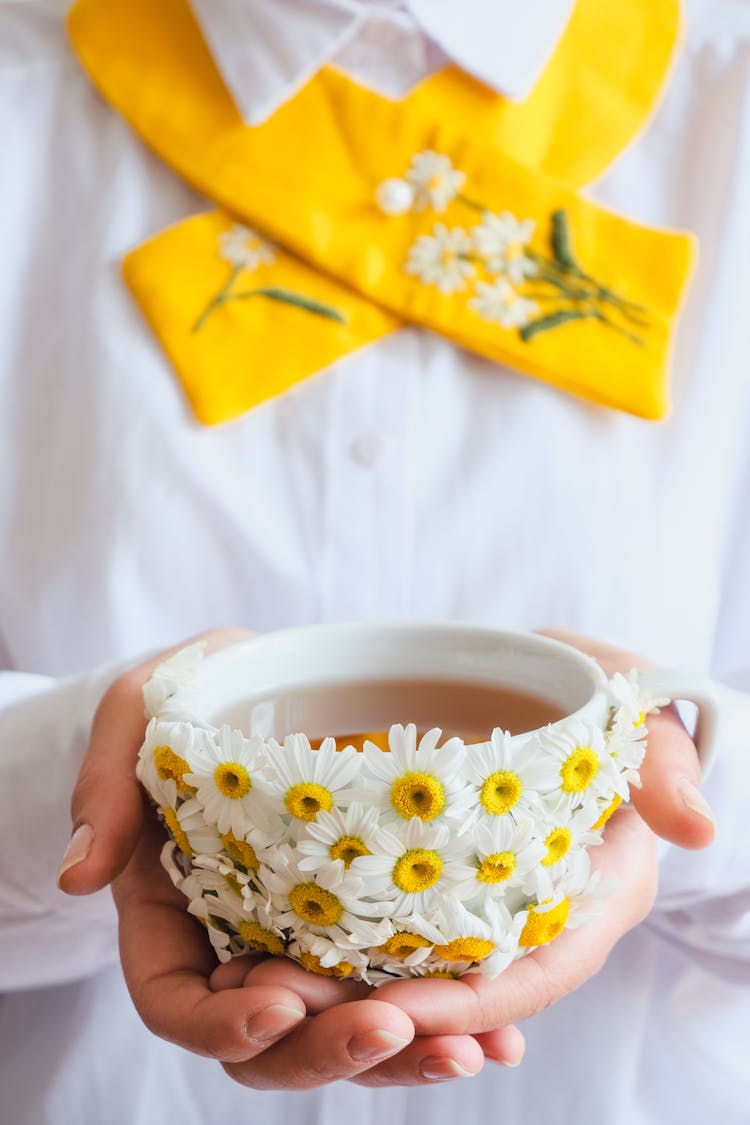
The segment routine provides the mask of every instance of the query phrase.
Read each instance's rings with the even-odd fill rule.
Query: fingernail
[[[89,824],[80,824],[72,835],[61,861],[57,877],[58,886],[62,876],[70,869],[87,858],[94,838],[94,830]]]
[[[422,1061],[420,1068],[422,1076],[431,1080],[445,1080],[450,1079],[472,1077],[473,1073],[465,1069],[453,1059],[447,1058],[429,1058]]]
[[[379,1059],[392,1055],[407,1046],[410,1040],[399,1037],[382,1029],[376,1029],[356,1035],[349,1041],[348,1050],[351,1057],[358,1061]]]
[[[713,825],[715,821],[712,810],[710,806],[698,788],[689,779],[685,778],[678,783],[678,793],[683,804],[690,810],[701,816],[707,820]]]
[[[282,1005],[272,1005],[247,1021],[245,1030],[248,1037],[258,1040],[270,1040],[290,1030],[304,1018],[304,1014],[295,1009]]]

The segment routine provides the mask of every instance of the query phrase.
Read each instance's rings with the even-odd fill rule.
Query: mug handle
[[[698,707],[697,723],[693,735],[704,779],[708,774],[714,761],[721,711],[719,686],[708,677],[671,670],[646,668],[636,670],[637,680],[640,689],[647,697],[689,701]]]

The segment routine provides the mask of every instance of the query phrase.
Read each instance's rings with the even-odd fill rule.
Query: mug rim
[[[598,721],[603,721],[598,702],[608,680],[601,666],[591,657],[565,642],[529,631],[505,629],[457,621],[423,620],[397,620],[389,621],[347,621],[310,624],[256,634],[206,656],[197,667],[193,686],[198,713],[210,722],[218,722],[219,714],[279,691],[305,687],[407,678],[407,673],[380,674],[366,667],[368,655],[372,662],[399,642],[422,647],[435,668],[445,656],[445,649],[437,647],[439,640],[461,642],[450,646],[443,674],[419,671],[417,675],[427,680],[447,679],[501,686],[537,693],[565,707],[565,715],[549,725],[589,718],[594,710]],[[570,707],[537,682],[513,682],[491,673],[492,661],[501,653],[521,663],[547,658],[547,666],[557,672],[575,675],[579,690],[584,680],[589,688],[578,707]],[[306,675],[260,677],[257,687],[240,689],[237,678],[242,676],[244,667],[255,657],[261,665],[264,649],[268,667],[287,657],[293,667],[307,660]],[[350,658],[345,674],[327,675],[311,659],[317,644],[331,667],[332,645],[338,645],[340,659]],[[521,739],[541,728],[533,728],[513,735]],[[352,665],[352,657],[359,659],[359,675]],[[562,693],[564,685],[558,684],[555,689]],[[456,653],[454,667],[449,659]]]

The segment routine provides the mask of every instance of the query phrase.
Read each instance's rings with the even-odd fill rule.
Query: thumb
[[[245,629],[221,628],[194,637],[138,666],[117,679],[105,693],[94,716],[89,744],[71,800],[73,832],[58,872],[58,885],[64,892],[74,895],[89,894],[107,885],[124,869],[136,847],[142,828],[146,800],[135,775],[135,764],[146,730],[142,689],[156,667],[184,647],[197,641],[205,642],[207,654],[251,636]]]
[[[631,789],[631,801],[641,816],[658,835],[685,848],[698,849],[708,846],[714,839],[715,825],[710,807],[700,791],[701,770],[695,744],[672,707],[647,717],[648,748],[640,770],[642,789]]]
[[[95,714],[89,744],[71,800],[73,832],[59,869],[58,886],[68,894],[89,894],[108,884],[126,865],[137,843],[144,815],[144,798],[135,774],[135,763],[146,729],[141,691],[144,678],[142,668],[119,678],[106,692]]]

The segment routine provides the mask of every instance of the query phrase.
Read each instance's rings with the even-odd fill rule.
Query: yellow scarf
[[[557,49],[530,98],[517,105],[448,66],[397,103],[365,89],[329,66],[260,127],[244,125],[184,0],[79,0],[69,18],[76,53],[102,93],[169,166],[220,207],[179,223],[130,253],[123,264],[127,282],[171,360],[197,417],[208,424],[228,420],[408,322],[440,333],[468,349],[592,400],[649,418],[661,418],[668,409],[667,374],[674,319],[694,254],[692,237],[634,223],[586,200],[578,189],[602,170],[646,122],[664,78],[677,34],[677,0],[580,0]]]

